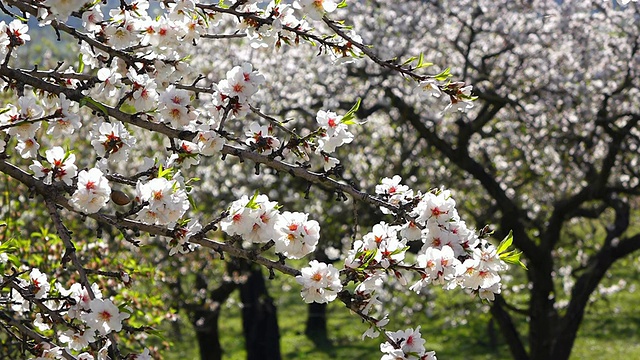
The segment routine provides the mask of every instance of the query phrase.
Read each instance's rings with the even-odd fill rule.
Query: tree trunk
[[[191,319],[195,330],[199,348],[201,360],[221,360],[223,351],[219,339],[219,326],[218,322],[221,306],[237,286],[235,283],[225,281],[217,288],[210,292],[210,300],[218,306],[210,307],[205,307],[204,302],[197,308],[193,310]],[[200,290],[207,289],[207,284],[206,280],[202,274],[198,274],[196,278],[196,288]]]
[[[215,310],[199,310],[194,312],[193,321],[192,322],[196,332],[200,355],[201,360],[222,360],[222,350],[219,339],[219,329],[218,325],[219,311],[219,307]]]
[[[305,330],[305,334],[316,346],[321,347],[329,345],[327,330],[327,319],[326,315],[327,309],[327,304],[311,303],[308,306],[308,315]]]
[[[514,360],[529,360],[529,357],[520,338],[517,330],[510,316],[504,308],[505,300],[498,294],[490,309],[494,319],[498,324],[502,334],[508,345]]]
[[[247,281],[240,287],[241,300],[243,304],[242,314],[243,324],[243,331],[245,338],[245,345],[247,352],[247,360],[281,360],[279,344],[279,330],[277,319],[276,307],[272,299],[268,294],[264,278],[260,267],[251,266]]]

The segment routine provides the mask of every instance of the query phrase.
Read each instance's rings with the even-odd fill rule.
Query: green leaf
[[[170,168],[164,169],[162,165],[159,165],[158,170],[158,177],[161,178],[163,177],[169,180],[171,179],[173,171],[173,168]]]
[[[362,265],[358,268],[361,269],[366,269],[369,265],[375,258],[376,253],[378,249],[372,249],[366,251],[362,261]]]
[[[501,254],[507,250],[512,244],[513,240],[513,234],[511,230],[506,237],[501,241],[497,249],[497,254]]]
[[[338,7],[336,8],[345,8],[347,7],[347,3],[346,0],[344,0],[336,6]]]
[[[78,63],[79,61],[78,69],[78,73],[83,73],[84,67],[85,65],[83,61],[83,55],[81,52],[78,56]]]
[[[450,73],[450,68],[447,68],[440,73],[434,76],[435,79],[439,81],[443,81],[447,79],[452,76]]]
[[[526,270],[528,270],[527,269],[526,265],[520,260],[522,253],[523,252],[514,250],[499,255],[500,259],[509,264],[517,265],[520,266]]]
[[[434,65],[433,63],[429,62],[424,63],[424,54],[422,53],[420,53],[417,66],[416,65],[416,69],[427,67]]]
[[[406,65],[416,60],[418,58],[414,56],[412,57],[411,57],[408,59],[403,63],[402,64],[402,65]]]
[[[259,209],[259,204],[256,203],[256,200],[259,194],[258,190],[257,189],[254,193],[254,194],[250,200],[245,207],[252,209]]]
[[[357,123],[353,120],[355,117],[355,112],[359,109],[361,102],[361,98],[358,98],[356,103],[343,117],[341,121],[341,123],[345,124],[346,125],[356,124]]]
[[[155,329],[150,329],[152,330],[146,330],[146,333],[153,335],[161,339],[166,341],[166,339],[163,335],[163,332]]]
[[[107,109],[104,105],[91,98],[91,97],[86,96],[81,99],[80,99],[79,103],[80,107],[84,106],[88,104],[93,105],[89,107],[95,110],[100,110],[105,116],[109,116]]]

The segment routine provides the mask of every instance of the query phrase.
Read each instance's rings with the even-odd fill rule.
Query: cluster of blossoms
[[[16,51],[12,51],[17,47],[23,45],[28,41],[30,41],[30,35],[27,34],[28,29],[28,25],[19,20],[16,19],[7,24],[3,21],[0,21],[0,59],[4,62],[9,52],[13,58],[17,56]]]
[[[72,185],[72,179],[76,176],[77,168],[75,164],[75,155],[66,151],[60,147],[57,146],[45,151],[45,156],[49,166],[46,166],[37,160],[33,160],[33,164],[29,168],[33,171],[36,178],[44,178],[43,183],[50,185],[53,180],[62,181],[68,185]]]
[[[249,109],[249,99],[257,92],[259,88],[265,81],[265,77],[253,69],[253,66],[249,63],[245,63],[240,66],[236,66],[226,73],[226,78],[221,80],[215,87],[213,99],[213,110],[217,112],[212,115],[220,120],[226,116],[240,117],[247,113]]]
[[[115,163],[127,161],[129,151],[136,144],[136,139],[131,136],[123,124],[119,121],[113,121],[111,122],[103,122],[95,123],[90,133],[91,143],[99,157],[107,158],[110,162]]]
[[[380,349],[383,355],[380,360],[394,360],[399,359],[422,360],[436,360],[435,351],[426,351],[424,346],[425,342],[420,332],[420,327],[418,326],[415,330],[411,328],[394,332],[387,332],[386,334],[392,340],[381,344]]]
[[[318,242],[320,228],[318,222],[314,220],[308,220],[308,214],[296,212],[286,212],[280,213],[278,204],[269,200],[267,196],[256,194],[250,200],[246,195],[232,203],[229,209],[229,213],[220,223],[222,231],[230,235],[237,235],[252,243],[265,243],[273,240],[275,244],[275,251],[289,258],[299,259],[314,251]]]
[[[344,118],[331,111],[320,110],[316,115],[316,119],[322,130],[321,135],[318,139],[318,145],[316,151],[322,155],[324,160],[324,169],[327,171],[339,164],[339,160],[328,155],[329,154],[335,152],[336,148],[345,144],[352,142],[354,135],[349,131],[347,126],[342,120]]]
[[[384,292],[382,286],[394,277],[400,284],[419,294],[427,285],[438,284],[449,290],[460,287],[479,295],[483,299],[493,300],[496,294],[501,292],[500,272],[506,270],[507,266],[494,246],[482,239],[460,219],[449,190],[435,190],[425,193],[415,192],[402,183],[399,176],[382,179],[375,192],[391,205],[385,213],[395,213],[398,208],[405,208],[409,220],[403,225],[389,225],[382,221],[360,239],[353,242],[352,247],[344,261],[345,268],[342,272],[346,282],[354,281],[356,285],[349,308],[367,316],[382,304],[377,295]],[[302,295],[305,301],[326,302],[334,299],[345,283],[339,283],[337,270],[330,265],[313,262],[296,279],[303,286]],[[381,345],[382,359],[435,359],[434,352],[426,351],[418,329],[386,333],[391,340]],[[372,325],[364,335],[374,337],[379,334],[376,330],[388,322],[386,314],[382,320],[366,317]],[[409,241],[421,241],[423,245],[416,255],[415,261],[409,262],[406,255]],[[406,271],[419,275],[419,280],[410,285],[407,280]]]
[[[448,101],[446,107],[439,113],[442,115],[447,112],[452,111],[465,112],[474,107],[473,102],[476,98],[472,93],[473,86],[465,84],[464,82],[452,82],[441,87],[435,79],[432,78],[421,81],[418,86],[425,92],[438,99],[444,92]]]
[[[96,168],[93,168],[89,170],[83,170],[79,173],[77,181],[77,189],[72,196],[70,200],[71,205],[78,210],[87,213],[96,213],[109,201],[111,193],[111,188],[106,178],[100,170]]]
[[[39,145],[35,138],[36,133],[42,124],[38,121],[44,114],[44,110],[41,106],[37,104],[35,97],[31,95],[26,95],[18,98],[17,107],[13,104],[8,104],[0,115],[0,129],[5,128],[7,130],[1,130],[0,135],[6,132],[9,136],[14,136],[17,140],[16,150],[18,151],[22,158],[32,158],[36,157]],[[4,150],[4,136],[2,136],[2,143],[0,143],[0,150]]]
[[[55,346],[50,343],[44,342],[37,347],[41,353],[39,359],[62,359],[64,353],[68,354],[75,353],[74,358],[87,360],[102,359],[106,360],[110,344],[109,340],[105,340],[107,335],[122,330],[124,320],[129,317],[129,313],[121,311],[110,299],[104,299],[102,293],[97,284],[93,283],[89,289],[78,283],[74,283],[67,289],[61,283],[56,281],[50,282],[46,274],[42,273],[39,269],[34,268],[29,272],[28,279],[17,277],[10,280],[11,288],[8,293],[0,293],[0,301],[9,303],[12,310],[21,315],[35,315],[34,326],[41,331],[55,331],[59,340],[65,347]],[[32,307],[28,299],[36,299],[39,307]],[[101,350],[93,352],[90,347]],[[104,344],[100,349],[100,344]]]
[[[157,177],[145,183],[138,181],[136,188],[136,201],[142,205],[142,209],[137,213],[137,219],[148,224],[167,225],[165,226],[173,227],[189,208],[189,201],[187,193],[180,181],[181,177],[177,174],[170,180],[164,177]]]
[[[303,288],[301,295],[305,302],[310,303],[314,302],[319,303],[326,303],[335,300],[338,294],[342,289],[342,284],[340,280],[338,270],[330,264],[322,263],[314,260],[309,263],[309,266],[301,269],[301,275],[297,276],[296,280]]]

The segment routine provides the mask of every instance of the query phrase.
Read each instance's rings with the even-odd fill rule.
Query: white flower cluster
[[[109,163],[117,163],[127,161],[130,149],[135,145],[136,139],[130,135],[126,128],[121,122],[116,120],[111,122],[99,122],[94,124],[92,130],[90,131],[91,143],[98,156],[108,158]]]
[[[87,213],[96,213],[109,201],[111,193],[111,189],[106,178],[100,170],[96,168],[93,168],[87,171],[83,170],[79,173],[77,181],[77,189],[72,196],[70,200],[71,205],[78,210]]]
[[[443,190],[435,190],[425,194],[417,193],[402,183],[399,175],[392,178],[384,178],[376,188],[376,193],[384,200],[395,206],[406,207],[410,219],[403,225],[391,226],[383,222],[374,226],[371,232],[354,242],[345,260],[345,271],[347,278],[363,279],[358,282],[354,291],[356,298],[361,299],[355,306],[365,315],[381,305],[378,294],[384,292],[383,285],[388,282],[391,273],[403,287],[409,285],[403,273],[409,271],[419,274],[419,280],[408,287],[419,294],[424,287],[433,284],[442,285],[446,290],[458,287],[470,290],[484,299],[493,300],[496,293],[501,293],[499,272],[506,270],[507,266],[500,258],[495,247],[486,241],[481,239],[460,219],[449,191]],[[415,262],[407,264],[406,255],[409,241],[421,240],[424,244],[417,254]],[[402,349],[387,346],[390,356]],[[372,327],[367,331],[366,336],[372,336],[375,332]],[[393,213],[391,206],[385,213]]]
[[[239,235],[245,240],[255,243],[265,243],[271,240],[275,241],[275,248],[277,252],[289,258],[298,259],[314,251],[320,236],[320,228],[318,222],[314,220],[308,220],[308,214],[293,212],[280,213],[277,203],[270,201],[266,195],[255,194],[250,200],[246,195],[231,204],[228,216],[220,222],[221,228],[224,232],[230,235]]]
[[[172,228],[190,207],[187,193],[178,181],[179,177],[175,176],[171,180],[161,177],[155,178],[145,183],[138,181],[136,188],[136,200],[145,206],[137,213],[137,219],[148,224],[165,225]]]
[[[342,289],[342,285],[340,281],[338,270],[330,264],[327,264],[312,260],[307,267],[301,268],[301,274],[296,276],[296,280],[303,288],[301,292],[301,296],[306,303],[326,303],[335,300],[338,294]]]
[[[16,148],[22,158],[35,158],[40,145],[35,138],[36,133],[42,123],[36,120],[40,118],[44,115],[44,109],[38,105],[34,96],[30,95],[18,97],[17,106],[10,104],[0,112],[0,126],[9,127],[5,130],[0,130],[0,135],[6,132],[8,135],[15,136],[18,141]],[[0,136],[2,140],[0,148],[4,148],[4,136]],[[0,28],[0,35],[2,33]]]
[[[29,28],[28,25],[17,19],[7,24],[4,21],[0,21],[0,57],[1,61],[4,61],[8,53],[11,52],[11,56],[15,58],[17,55],[13,49],[18,46],[24,45],[26,41],[30,41],[30,35],[26,34]]]
[[[59,146],[57,146],[45,151],[46,159],[49,165],[46,166],[37,160],[33,160],[33,164],[29,168],[33,171],[36,178],[44,178],[43,183],[50,185],[54,179],[55,180],[62,181],[68,185],[72,185],[72,179],[76,176],[77,168],[75,164],[75,155],[67,152]]]
[[[446,95],[447,104],[443,110],[438,114],[441,116],[448,112],[466,112],[474,106],[473,102],[475,98],[472,94],[473,86],[460,82],[453,82],[443,85],[442,90],[438,82],[434,79],[427,79],[419,82],[418,87],[423,91],[438,99],[443,93],[443,89]]]
[[[434,351],[426,351],[424,344],[426,344],[420,332],[420,327],[418,326],[415,330],[411,328],[394,332],[386,332],[387,336],[393,341],[393,344],[388,341],[380,345],[380,351],[384,354],[381,358],[381,360],[395,360],[399,359],[416,360],[437,360]]]
[[[66,345],[66,350],[80,352],[86,350],[102,336],[122,330],[122,322],[129,317],[128,313],[121,311],[110,299],[103,299],[102,294],[96,283],[92,284],[90,291],[79,283],[74,283],[67,289],[60,283],[56,281],[51,284],[46,275],[34,267],[29,274],[28,280],[17,278],[13,280],[16,287],[6,297],[0,296],[0,301],[10,302],[12,310],[20,314],[28,313],[32,311],[36,312],[34,324],[40,331],[48,331],[54,329],[60,342]],[[63,348],[43,342],[42,354],[40,358],[49,359],[56,359],[61,358]],[[48,315],[55,312],[71,323],[74,327],[65,329],[60,323],[55,328],[51,326],[51,320]],[[42,301],[39,307],[31,307],[25,297],[38,299]],[[90,353],[86,352],[77,355],[77,359],[95,359]],[[48,298],[53,286],[60,295],[53,298]],[[104,350],[106,350],[110,344],[106,344]]]
[[[317,153],[322,154],[324,161],[324,170],[327,171],[339,164],[339,159],[327,155],[336,151],[336,148],[344,144],[351,143],[354,137],[352,133],[348,131],[347,125],[342,122],[343,117],[331,111],[319,110],[316,116],[316,120],[323,131],[321,135],[318,139]]]
[[[258,72],[253,70],[253,66],[249,63],[244,63],[240,66],[236,66],[226,73],[226,78],[221,80],[214,89],[213,106],[213,117],[220,121],[226,113],[228,117],[240,117],[247,113],[249,109],[249,100],[258,90],[260,85],[264,84],[266,78]]]

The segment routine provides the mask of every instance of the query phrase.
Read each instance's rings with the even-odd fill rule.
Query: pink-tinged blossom
[[[281,236],[275,231],[276,222],[280,216],[277,203],[270,201],[267,196],[261,194],[249,199],[246,195],[235,201],[231,205],[229,209],[229,215],[220,222],[221,228],[224,232],[230,235],[240,235],[246,240],[256,243],[264,243]]]
[[[318,242],[320,236],[319,232],[320,230],[319,223],[314,220],[308,220],[308,214],[297,212],[291,212],[285,211],[278,219],[274,227],[280,236],[276,239],[275,250],[289,258],[298,259],[314,251]]]
[[[178,148],[177,152],[172,154],[167,161],[166,164],[167,167],[172,167],[175,165],[180,167],[186,169],[194,165],[198,165],[200,160],[199,153],[199,147],[197,144],[184,140],[180,140],[178,144]]]
[[[426,351],[424,346],[425,342],[421,335],[419,325],[415,330],[411,328],[394,332],[386,332],[387,336],[393,341],[394,345],[388,341],[380,345],[380,351],[384,354],[381,358],[381,360],[396,360],[400,359],[423,360],[436,360],[435,352],[431,351]]]
[[[88,10],[82,13],[82,22],[84,29],[88,32],[92,32],[101,30],[101,26],[99,25],[104,19],[103,13],[101,8],[100,3],[98,3]],[[86,0],[77,0],[80,1],[86,2]]]
[[[95,336],[94,338],[95,331],[77,331],[70,329],[63,332],[59,335],[59,338],[62,343],[67,344],[67,348],[77,351],[84,349],[89,346],[89,344],[95,342]]]
[[[99,94],[105,95],[109,97],[114,97],[117,93],[119,88],[122,87],[122,81],[121,83],[122,76],[116,67],[106,68],[108,67],[104,67],[99,69],[97,74],[98,78],[101,82],[97,84],[94,93]]]
[[[72,185],[72,179],[76,176],[77,168],[75,164],[75,154],[65,152],[61,147],[57,146],[50,149],[45,152],[46,159],[50,166],[43,165],[40,161],[34,160],[32,165],[28,168],[33,171],[36,178],[44,178],[43,182],[49,186],[53,180],[63,181],[68,185]]]
[[[159,49],[164,50],[171,47],[174,48],[178,46],[179,40],[185,33],[177,23],[165,17],[158,18],[160,19],[147,21],[142,27],[143,36],[140,42],[143,46],[149,44]]]
[[[330,170],[337,166],[340,162],[337,158],[332,157],[328,156],[323,156],[323,160],[324,160],[323,164],[323,168],[325,172]]]
[[[139,112],[144,112],[152,110],[158,105],[159,95],[156,89],[158,84],[146,74],[136,74],[135,70],[131,69],[127,74],[127,76],[132,83],[132,88],[133,92],[128,99],[129,103]]]
[[[301,292],[301,296],[306,303],[326,303],[335,300],[338,292],[342,290],[342,285],[339,278],[339,274],[338,270],[330,264],[328,265],[314,260],[309,263],[309,267],[305,267],[301,269],[301,274],[296,276],[296,280],[303,288]]]
[[[59,137],[73,134],[74,132],[82,126],[79,115],[69,108],[73,104],[66,97],[64,93],[59,94],[59,106],[55,111],[55,116],[58,118],[49,122],[49,127],[47,130],[47,134],[55,137]]]
[[[402,178],[398,175],[396,175],[392,178],[383,178],[380,185],[376,185],[375,192],[392,205],[398,206],[406,204],[412,201],[414,196],[413,191],[408,186],[401,184]],[[390,214],[393,212],[386,207],[382,206],[379,208],[383,214]]]
[[[34,293],[35,299],[42,299],[48,293],[50,289],[50,285],[48,282],[46,274],[41,273],[39,269],[35,268],[29,274],[31,288]]]
[[[245,135],[249,138],[244,142],[252,148],[265,155],[269,155],[280,147],[280,141],[275,137],[271,135],[272,131],[271,127],[264,125],[262,126],[255,122],[250,124],[249,131],[245,132]]]
[[[94,124],[92,130],[90,131],[91,143],[99,157],[107,157],[111,163],[123,162],[127,160],[129,151],[136,143],[136,139],[131,136],[123,124],[119,121],[114,121],[110,122],[101,122]]]
[[[195,128],[195,121],[197,118],[197,112],[193,110],[190,105],[191,101],[189,94],[186,90],[181,89],[177,89],[172,85],[170,85],[165,92],[160,95],[159,100],[159,113],[161,117],[165,122],[169,122],[175,128],[181,129],[184,128]]]
[[[146,183],[138,182],[136,189],[136,200],[141,203],[147,203],[137,215],[138,220],[151,224],[173,226],[189,208],[189,200],[186,192],[175,179],[171,180],[162,177],[160,178],[155,178]]]
[[[241,66],[237,66],[233,68],[226,73],[226,79],[221,80],[218,84],[218,90],[226,96],[232,98],[237,97],[239,103],[244,103],[248,102],[249,98],[258,91],[258,87],[265,82],[264,76],[253,70],[251,63],[245,63]]]
[[[432,192],[426,193],[412,212],[411,215],[416,216],[415,222],[425,226],[427,222],[436,222],[439,224],[444,224],[455,218],[455,219],[459,219],[455,206],[455,202],[452,197],[449,190],[439,190],[436,195]]]
[[[319,110],[316,116],[316,120],[318,123],[325,131],[324,135],[318,139],[318,151],[323,151],[326,153],[333,153],[336,148],[346,143],[352,142],[354,135],[348,131],[347,125],[341,122],[343,116],[339,116],[333,112],[329,111]]]
[[[10,46],[14,47],[24,45],[26,41],[30,41],[30,35],[26,34],[29,28],[28,25],[20,20],[16,19],[9,23],[7,30],[9,36],[10,42]],[[16,56],[14,51],[13,56]]]
[[[118,7],[110,10],[109,15],[113,20],[118,21],[128,18],[131,18],[137,20],[141,19],[148,18],[148,10],[150,5],[148,0],[135,0],[130,2],[128,7],[125,9]]]
[[[441,250],[436,248],[428,247],[424,253],[418,255],[416,265],[420,270],[422,279],[410,287],[410,289],[420,294],[422,288],[433,283],[444,285],[444,288],[451,289],[457,285],[456,280],[461,265],[459,260],[455,258],[453,250],[448,246],[444,246]]]
[[[37,121],[33,122],[29,122],[29,120],[34,120],[42,117],[44,113],[43,108],[36,103],[36,99],[31,95],[23,96],[18,99],[18,107],[9,103],[0,116],[0,125],[14,125],[6,130],[7,134],[14,136],[21,140],[35,137],[36,131],[41,127],[41,122]]]
[[[39,143],[33,138],[28,138],[23,140],[18,140],[16,147],[16,149],[22,158],[24,159],[37,157],[37,154],[40,147]],[[0,145],[2,145],[5,140],[0,139]]]
[[[206,156],[211,156],[220,153],[223,148],[225,143],[225,139],[216,132],[212,130],[206,130],[198,133],[197,140],[198,145],[200,154]]]
[[[304,14],[309,16],[312,20],[321,20],[325,13],[330,13],[336,10],[338,3],[334,0],[297,0],[293,3],[296,8],[301,10]]]
[[[78,176],[77,189],[72,196],[70,202],[74,208],[85,213],[96,213],[103,207],[106,205],[110,198],[111,190],[108,181],[101,171],[95,167],[87,171],[83,169]]]
[[[415,222],[411,221],[409,221],[404,225],[400,231],[400,233],[401,237],[409,241],[419,240],[422,236],[422,229],[419,228]]]
[[[50,13],[54,15],[57,20],[62,22],[66,21],[73,11],[78,11],[88,0],[46,0],[45,5],[49,6]]]
[[[84,312],[90,309],[91,298],[87,289],[79,283],[73,283],[67,291],[60,283],[56,283],[56,288],[62,296],[69,297],[75,300],[75,304],[70,306],[65,315],[72,319],[78,318]],[[97,284],[92,282],[91,289],[95,298],[100,299],[103,297]]]
[[[92,330],[97,331],[102,335],[107,335],[113,331],[118,332],[122,329],[122,321],[128,318],[129,314],[125,313],[121,313],[111,300],[93,299],[90,303],[90,313],[86,313],[81,316],[81,318]]]
[[[406,244],[397,238],[398,226],[390,226],[384,222],[381,223],[374,225],[371,232],[363,236],[362,242],[364,246],[363,251],[375,250],[376,252],[373,259],[384,268],[388,268],[392,264],[396,264],[404,260]]]
[[[189,243],[188,241],[191,237],[202,229],[201,224],[196,220],[190,222],[187,226],[182,226],[178,227],[173,230],[174,237],[169,241],[169,246],[170,248],[169,255],[172,256],[179,252],[179,253],[184,254],[193,251],[196,245]]]
[[[138,35],[137,37],[138,30],[133,19],[126,17],[119,23],[110,23],[104,29],[104,34],[108,44],[112,46],[116,49],[123,49],[129,47],[138,43]]]

